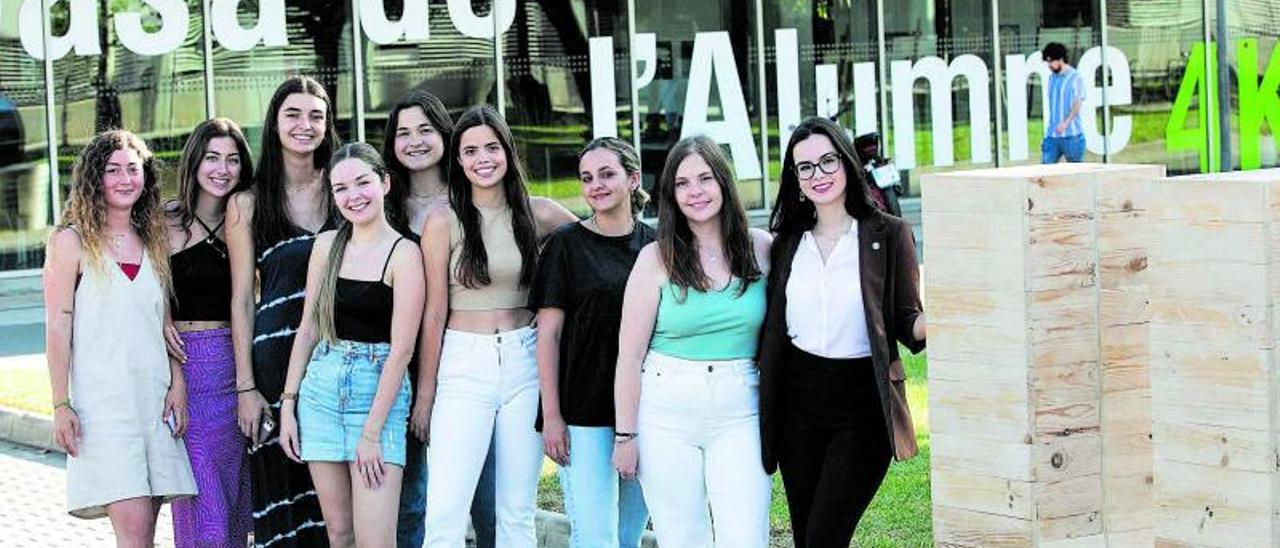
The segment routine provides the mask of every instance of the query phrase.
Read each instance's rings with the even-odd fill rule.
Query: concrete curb
[[[0,406],[0,438],[16,443],[25,445],[48,451],[63,452],[54,442],[52,417]]]
[[[51,417],[0,406],[0,439],[51,452],[62,453],[62,449],[55,444],[53,437],[53,425]],[[569,546],[570,527],[567,518],[562,514],[538,509],[536,517],[538,548],[565,548]],[[645,548],[657,548],[656,539],[651,532],[646,532],[641,545]]]
[[[566,516],[562,514],[538,509],[536,517],[537,540],[539,548],[565,548],[569,547],[570,526]],[[646,531],[643,535],[641,541],[641,548],[659,548],[652,531]]]

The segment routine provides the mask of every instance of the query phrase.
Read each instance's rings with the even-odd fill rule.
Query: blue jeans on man
[[[648,521],[648,513],[638,479],[621,480],[613,465],[614,431],[612,427],[589,427],[568,425],[568,433],[570,450],[568,465],[559,468],[558,473],[567,517],[570,524],[570,548],[601,547],[639,548],[642,534]]]
[[[427,447],[413,435],[408,434],[407,460],[404,468],[397,531],[397,548],[420,548],[424,542],[424,524],[428,476],[426,463]],[[476,536],[476,548],[494,548],[496,529],[495,474],[494,453],[492,445],[483,466],[471,507],[471,517]]]
[[[1061,136],[1057,137],[1045,136],[1042,142],[1042,163],[1047,164],[1057,163],[1064,156],[1068,162],[1077,163],[1083,161],[1086,145],[1083,133],[1071,136]]]

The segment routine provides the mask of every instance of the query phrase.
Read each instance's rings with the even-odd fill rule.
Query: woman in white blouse
[[[768,290],[768,306],[759,359],[763,459],[767,470],[781,469],[797,548],[848,546],[859,520],[884,478],[891,456],[908,459],[916,451],[902,383],[906,379],[898,355],[898,341],[917,353],[924,347],[925,321],[918,295],[918,270],[912,233],[906,222],[877,210],[865,192],[865,174],[844,129],[823,118],[809,118],[794,130],[784,156],[780,189],[770,224],[775,236]]]

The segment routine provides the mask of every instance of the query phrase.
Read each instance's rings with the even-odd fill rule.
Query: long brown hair
[[[143,140],[127,130],[110,130],[94,136],[78,156],[72,168],[68,202],[58,228],[74,228],[80,236],[89,265],[97,270],[102,268],[104,229],[107,207],[102,186],[105,169],[111,155],[116,151],[130,149],[136,152],[141,160],[144,183],[142,193],[130,211],[130,224],[141,240],[161,285],[167,293],[172,289],[168,258],[169,246],[166,227],[161,207],[160,190],[156,172],[156,160]]]
[[[338,275],[346,249],[353,232],[353,225],[344,218],[339,217],[339,226],[328,255],[327,261],[316,300],[315,317],[321,338],[330,343],[337,341],[334,308]],[[363,162],[375,173],[380,180],[388,176],[388,171],[377,150],[366,143],[356,142],[344,145],[335,152],[325,170],[324,179],[327,187],[332,187],[331,174],[334,167],[344,160],[353,159]],[[384,200],[384,208],[388,205]]]
[[[448,148],[453,134],[453,122],[443,102],[433,94],[420,90],[413,90],[392,107],[389,113],[385,130],[382,154],[384,162],[392,176],[391,189],[387,196],[386,209],[386,216],[393,227],[406,236],[413,234],[408,212],[405,203],[409,195],[410,175],[406,167],[402,165],[396,155],[395,143],[400,113],[404,110],[416,107],[422,110],[430,124],[440,136],[445,148],[438,168],[447,176],[451,148]]]
[[[296,93],[316,96],[326,103],[326,120],[323,140],[313,154],[313,168],[324,169],[340,142],[335,125],[335,109],[324,87],[314,79],[306,76],[293,76],[279,85],[269,103],[263,125],[260,150],[261,160],[254,175],[256,202],[253,225],[256,247],[260,250],[265,249],[278,240],[292,236],[297,228],[286,211],[284,181],[284,154],[278,131],[278,114],[288,96]],[[325,210],[327,216],[334,215],[331,194],[324,192]]]
[[[532,210],[526,186],[526,177],[523,166],[516,154],[512,133],[503,118],[491,105],[470,107],[456,122],[448,150],[450,154],[449,192],[450,204],[461,224],[463,236],[462,249],[456,272],[457,279],[466,287],[472,289],[487,286],[491,281],[488,271],[488,257],[481,234],[479,209],[472,202],[472,183],[467,179],[459,160],[461,135],[473,127],[486,126],[494,131],[504,151],[507,164],[507,170],[502,182],[506,203],[511,212],[513,236],[522,257],[520,286],[529,286],[536,268],[537,239]]]
[[[680,163],[690,155],[698,155],[708,164],[721,192],[722,202],[719,218],[719,227],[731,275],[739,279],[738,295],[745,293],[748,285],[761,277],[745,212],[741,204],[730,165],[719,145],[703,135],[681,139],[669,153],[659,183],[657,240],[662,261],[671,282],[681,289],[681,299],[690,288],[705,292],[711,288],[709,280],[702,268],[695,239],[686,218],[680,210],[675,195],[675,176]]]
[[[253,165],[249,145],[239,125],[229,118],[213,118],[200,123],[193,130],[186,142],[179,161],[178,194],[172,205],[172,211],[176,214],[189,242],[191,235],[191,225],[194,220],[200,192],[198,173],[209,143],[215,138],[228,137],[234,141],[239,155],[240,167],[238,179],[228,196],[251,187],[253,180]]]

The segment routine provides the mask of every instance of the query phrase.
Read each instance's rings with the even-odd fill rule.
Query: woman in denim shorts
[[[282,401],[280,442],[289,458],[307,462],[321,504],[330,543],[335,546],[389,546],[395,543],[396,518],[406,453],[405,440],[411,392],[406,372],[417,336],[425,292],[421,254],[389,224],[383,211],[384,197],[391,185],[388,173],[377,151],[365,143],[352,143],[337,150],[325,173],[336,205],[344,220],[336,231],[319,234],[309,262],[303,318],[294,341]]]

